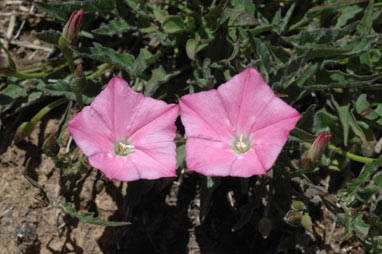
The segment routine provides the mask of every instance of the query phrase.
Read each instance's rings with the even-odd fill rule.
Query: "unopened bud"
[[[258,227],[259,232],[260,232],[264,239],[266,239],[269,235],[271,231],[272,225],[271,221],[266,217],[263,217],[260,221]]]
[[[5,50],[1,49],[0,50],[0,74],[11,75],[16,71],[16,66],[15,64],[8,53]]]
[[[316,138],[306,155],[302,158],[301,162],[303,167],[307,166],[308,165],[312,162],[318,160],[324,151],[332,136],[332,135],[327,132],[322,132],[319,137]]]
[[[21,141],[26,137],[30,135],[34,129],[35,125],[33,123],[29,122],[23,122],[18,128],[15,135],[14,139],[15,143],[17,143]]]
[[[49,157],[54,157],[59,153],[60,147],[58,143],[57,142],[56,138],[51,133],[45,140],[42,147],[43,152]]]
[[[68,45],[72,43],[76,38],[80,29],[82,22],[84,11],[85,10],[81,9],[78,11],[73,12],[69,20],[65,26],[62,33],[59,43],[61,47],[67,46]]]
[[[82,64],[78,64],[75,71],[73,79],[71,83],[71,88],[74,93],[77,93],[81,95],[82,97],[82,93],[84,92],[87,82],[86,79],[84,75],[83,68]]]

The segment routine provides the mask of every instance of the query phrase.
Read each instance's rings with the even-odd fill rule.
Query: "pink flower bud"
[[[319,159],[323,152],[324,152],[325,148],[332,136],[332,135],[327,132],[322,132],[319,137],[316,138],[308,152],[306,156],[308,158],[312,160],[313,161]]]
[[[63,31],[63,32],[62,36],[70,43],[76,38],[79,31],[81,25],[84,12],[84,11],[85,10],[81,9],[78,11],[73,12]]]

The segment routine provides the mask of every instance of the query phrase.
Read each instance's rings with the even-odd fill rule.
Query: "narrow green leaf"
[[[362,171],[354,183],[350,184],[346,189],[342,190],[338,193],[342,196],[347,196],[350,200],[352,197],[361,186],[366,182],[370,181],[372,175],[377,171],[378,167],[378,163],[380,163],[382,157],[379,159],[365,165]]]
[[[365,11],[365,12],[360,24],[357,27],[357,31],[360,33],[370,33],[372,27],[373,21],[373,14],[374,4],[374,0],[369,0],[369,4]]]
[[[94,213],[79,213],[73,208],[72,208],[70,203],[66,202],[64,198],[62,200],[53,202],[53,206],[60,209],[66,214],[70,215],[70,216],[79,220],[82,222],[87,223],[104,226],[116,227],[129,225],[131,223],[127,222],[121,222],[109,221],[103,220],[97,217],[94,217]]]
[[[63,136],[64,131],[67,127],[67,123],[70,119],[71,111],[73,102],[71,100],[68,104],[67,108],[64,115],[63,115],[61,119],[57,130],[54,135],[55,139],[56,137],[57,142],[59,145],[63,145],[62,138],[62,134]]]
[[[34,36],[40,40],[42,40],[42,41],[56,45],[58,45],[58,43],[61,33],[58,31],[51,29],[49,30],[43,31],[41,32],[33,33]]]
[[[361,140],[363,144],[366,149],[367,150],[371,149],[370,148],[368,144],[368,142],[365,134],[361,127],[359,125],[352,111],[350,111],[349,119],[349,123],[351,128],[356,136],[358,136]]]
[[[348,143],[349,129],[349,114],[350,104],[343,105],[339,105],[339,103],[335,100],[333,96],[332,95],[331,100],[336,109],[338,113],[341,124],[343,128],[344,144],[345,148],[346,147]]]

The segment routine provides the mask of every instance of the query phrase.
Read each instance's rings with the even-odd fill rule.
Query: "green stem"
[[[36,125],[38,121],[39,121],[48,113],[55,108],[69,101],[67,98],[61,98],[51,103],[46,106],[35,115],[30,121],[31,124]]]
[[[111,65],[109,63],[105,63],[101,65],[100,65],[96,71],[91,74],[87,76],[86,75],[86,79],[95,79],[93,78],[97,77]]]
[[[10,76],[16,77],[22,79],[31,79],[35,78],[39,79],[40,78],[44,78],[49,75],[67,66],[66,62],[65,64],[60,65],[48,72],[33,73],[29,73],[25,72],[17,71],[9,75]]]
[[[62,47],[60,47],[61,50],[66,60],[68,65],[71,72],[72,73],[76,72],[75,71],[75,68],[73,56],[72,51],[66,46]]]
[[[353,154],[353,153],[343,151],[343,150],[333,145],[329,144],[328,147],[331,150],[348,158],[355,161],[363,163],[370,163],[374,161],[376,159],[361,156]]]
[[[48,73],[28,73],[16,71],[14,74],[13,74],[9,76],[13,76],[21,79],[28,79],[39,78],[43,78],[48,75],[46,74]]]
[[[77,103],[80,109],[81,110],[82,110],[84,106],[82,98],[82,93],[75,92],[75,95]]]

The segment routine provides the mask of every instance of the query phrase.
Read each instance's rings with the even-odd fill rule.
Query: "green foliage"
[[[106,0],[66,1],[59,4],[35,3],[64,24],[73,11],[83,8],[85,12],[83,29],[77,45],[70,48],[77,60],[83,62],[88,83],[82,96],[84,103],[89,105],[108,80],[101,75],[105,70],[125,77],[135,90],[142,91],[145,95],[175,104],[182,95],[216,88],[246,67],[256,67],[280,98],[295,107],[302,115],[297,127],[289,133],[289,139],[273,169],[264,177],[256,177],[241,184],[246,201],[233,209],[237,215],[231,229],[235,231],[250,225],[262,237],[266,238],[280,227],[288,227],[282,232],[290,232],[289,226],[315,232],[316,223],[324,212],[346,231],[343,237],[352,235],[360,241],[369,253],[381,253],[382,204],[381,199],[382,177],[378,170],[381,164],[376,145],[382,130],[382,16],[379,2],[361,0],[296,2],[292,1],[252,1],[248,0],[230,1],[170,1]],[[20,113],[31,105],[51,97],[63,96],[74,102],[76,98],[70,86],[73,76],[61,62],[53,62],[47,71],[44,66],[39,70],[47,73],[41,80],[31,79],[22,82],[22,77],[8,79],[7,87],[0,91],[0,117],[7,117]],[[205,222],[214,203],[214,195],[223,188],[226,182],[219,178],[202,177],[200,197],[200,219]],[[325,130],[333,135],[329,148],[312,168],[302,168],[301,160],[317,136]],[[94,218],[92,214],[78,213],[64,200],[56,206],[81,221],[103,225],[120,225]],[[131,204],[133,208],[149,190],[144,184],[131,184],[128,190]],[[56,163],[60,169],[86,165],[74,159],[76,154],[57,154]],[[63,137],[72,107],[70,103],[55,134],[58,144],[64,146]],[[49,30],[36,33],[36,38],[56,45],[61,31]],[[179,138],[177,148],[179,169],[185,168],[185,147],[183,138]],[[318,205],[327,209],[314,210]]]

